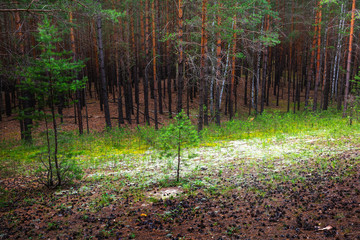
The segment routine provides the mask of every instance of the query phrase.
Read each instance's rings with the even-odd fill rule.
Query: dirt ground
[[[250,173],[244,176],[247,180],[240,183],[234,182],[233,177],[239,174],[236,169],[229,170],[220,177],[223,182],[222,188],[210,190],[204,187],[194,185],[190,191],[179,187],[178,193],[169,197],[155,198],[157,192],[175,188],[161,188],[155,185],[140,192],[132,191],[119,193],[117,186],[119,179],[106,179],[107,187],[105,192],[102,179],[94,182],[83,182],[74,187],[55,191],[50,191],[26,178],[8,179],[1,180],[0,184],[3,189],[12,191],[12,201],[0,208],[0,239],[199,239],[360,239],[360,174],[358,160],[347,158],[352,155],[347,153],[340,156],[348,166],[357,166],[353,170],[353,176],[338,179],[331,170],[319,176],[316,171],[302,173],[302,181],[280,181],[271,188],[267,179],[258,179],[256,175]],[[219,177],[205,171],[199,178],[207,176],[211,178]]]
[[[76,185],[60,190],[49,190],[37,183],[36,179],[23,177],[0,179],[0,189],[8,201],[1,203],[0,214],[0,239],[180,239],[344,239],[360,239],[360,174],[358,160],[349,159],[350,153],[337,156],[346,164],[354,167],[352,176],[340,177],[330,170],[320,176],[316,171],[300,172],[302,181],[279,181],[275,187],[269,185],[267,179],[259,179],[257,175],[249,171],[242,182],[235,182],[233,177],[241,174],[236,167],[225,172],[220,177],[222,182],[221,187],[210,189],[203,186],[191,185],[191,190],[176,187],[180,191],[172,197],[157,197],[156,192],[175,189],[170,187],[162,188],[157,185],[138,191],[127,189],[118,190],[121,179],[101,179],[91,182],[83,180]],[[19,126],[14,114],[0,122],[0,140],[9,139],[19,139]],[[92,131],[103,131],[105,122],[97,101],[89,101],[89,126]],[[73,117],[73,108],[65,110],[65,123],[60,127],[65,130],[77,130]],[[196,178],[219,178],[214,172],[205,171]],[[116,104],[110,103],[111,115],[116,116]],[[159,122],[165,122],[167,118],[162,114]],[[35,132],[40,132],[44,130],[41,125]],[[113,126],[117,126],[116,119],[112,119]],[[84,127],[86,132],[86,121]]]

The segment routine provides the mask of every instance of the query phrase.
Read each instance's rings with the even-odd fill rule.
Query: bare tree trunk
[[[24,91],[19,91],[21,96],[19,98],[19,107],[21,111],[23,111],[24,115],[24,119],[20,121],[21,138],[27,142],[31,142],[32,140],[31,128],[32,124],[32,120],[31,116],[32,112],[32,106],[31,102],[32,96],[27,90],[22,90]],[[20,15],[18,11],[15,12],[16,35],[16,36],[19,43],[19,54],[23,57],[25,53],[25,49],[23,35],[23,25],[21,22]],[[21,78],[19,82],[21,84],[22,80]]]
[[[229,86],[229,119],[231,120],[233,117],[233,103],[231,95],[232,95],[232,88],[234,87],[235,90],[235,75],[236,57],[236,40],[237,36],[236,31],[236,19],[237,21],[236,14],[233,18],[233,35],[232,58],[232,63],[231,76],[231,80]]]
[[[144,92],[144,113],[145,121],[147,125],[150,125],[149,106],[149,98],[148,94],[149,86],[149,77],[147,69],[148,69],[148,65],[150,64],[150,54],[149,52],[150,48],[149,43],[150,39],[149,28],[149,0],[145,0],[145,58],[146,60],[144,78],[143,84]]]
[[[107,128],[111,129],[111,123],[109,107],[108,100],[108,96],[106,79],[105,66],[104,54],[103,50],[102,29],[102,19],[100,15],[98,15],[97,18],[97,23],[98,43],[99,52],[98,50],[99,55],[98,56],[100,64],[101,81],[101,85],[104,108],[106,125]]]
[[[80,90],[76,90],[76,94],[75,92],[77,102],[76,103],[77,115],[79,134],[82,135],[83,133],[83,123],[81,107],[81,97]],[[74,28],[72,27],[70,29],[70,37],[71,47],[73,59],[74,63],[76,60],[76,46],[75,39]],[[69,21],[72,26],[73,21],[73,13],[71,12],[69,12]]]
[[[328,77],[326,76],[330,75],[327,73],[328,65],[327,60],[328,62],[328,47],[329,39],[328,26],[326,29],[326,40],[324,49],[325,55],[324,64],[323,77],[322,92],[321,97],[322,95],[321,102],[321,108],[324,110],[326,110],[328,106],[328,92],[330,88],[329,87]]]
[[[313,77],[314,73],[313,72],[313,68],[315,57],[315,53],[314,49],[316,45],[316,35],[318,27],[318,13],[316,13],[315,21],[315,25],[314,34],[311,50],[311,56],[309,69],[309,73],[307,77],[307,82],[305,96],[305,109],[307,109],[309,102],[310,92],[311,84]],[[320,4],[320,1],[319,2]]]
[[[167,88],[168,100],[168,104],[169,118],[172,118],[172,98],[171,79],[171,73],[170,54],[170,40],[166,41],[166,57],[167,77]],[[169,11],[169,1],[166,1],[166,21],[167,23],[170,22]],[[166,33],[169,34],[169,27],[166,28]]]
[[[179,0],[178,5],[178,36],[179,52],[178,69],[177,96],[177,112],[180,113],[182,109],[182,95],[183,93],[182,84],[184,76],[183,71],[183,44],[182,46],[183,38],[183,9],[182,0]]]
[[[340,65],[341,59],[341,55],[342,43],[341,45],[342,39],[342,34],[344,27],[345,19],[343,16],[343,15],[345,11],[344,6],[344,4],[342,4],[341,7],[341,15],[339,23],[338,34],[337,40],[336,53],[334,59],[333,73],[331,87],[331,98],[335,97],[336,99],[338,92],[338,84]]]
[[[267,72],[268,54],[269,50],[268,52],[269,47],[267,46],[266,45],[264,51],[263,64],[263,68],[262,83],[261,90],[262,88],[261,98],[260,115],[264,110],[264,105],[266,101],[266,84]],[[269,28],[269,22],[270,18],[269,15],[266,15],[265,20],[265,33],[267,33]],[[269,0],[268,1],[269,3]]]
[[[350,87],[350,77],[351,65],[352,47],[354,30],[355,14],[355,6],[356,0],[353,0],[352,5],[352,10],[350,28],[349,43],[348,56],[347,61],[346,76],[345,89],[344,98],[344,102],[343,117],[345,117],[348,106],[348,98]]]
[[[198,125],[198,129],[199,133],[203,128],[204,120],[204,114],[205,88],[204,90],[206,78],[205,74],[206,56],[206,26],[206,16],[207,0],[202,0],[202,17],[201,38],[201,49],[200,76],[199,83],[200,81],[199,88],[200,93],[199,102],[199,108]]]
[[[320,75],[320,71],[321,65],[320,67],[321,57],[321,33],[322,15],[322,11],[321,6],[322,6],[319,2],[319,11],[318,16],[319,14],[318,27],[317,48],[317,55],[316,70],[315,87],[314,92],[313,107],[313,111],[316,111],[317,109],[318,87],[319,87],[320,79],[321,73]]]
[[[217,32],[216,39],[217,37],[216,46],[216,52],[217,60],[216,67],[215,96],[215,115],[216,123],[219,127],[220,125],[220,91],[221,71],[221,65],[222,61],[221,56],[221,35],[220,30]],[[217,16],[217,24],[219,28],[220,29],[221,27],[221,17],[219,13]]]
[[[155,20],[156,22],[155,15],[155,0],[152,0],[151,8],[152,12],[152,41],[153,59],[153,80],[156,84],[157,80],[157,72],[156,45],[156,27]],[[156,94],[154,94],[154,103],[155,127],[156,131],[158,128],[157,101]]]

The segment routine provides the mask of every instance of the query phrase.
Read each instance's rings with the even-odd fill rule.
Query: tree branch
[[[47,12],[60,11],[62,10],[51,10],[35,9],[0,9],[0,12]]]

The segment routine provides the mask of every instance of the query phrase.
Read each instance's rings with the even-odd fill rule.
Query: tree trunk
[[[355,14],[355,5],[356,1],[354,0],[353,0],[352,5],[352,10],[350,27],[349,44],[348,55],[347,59],[346,78],[345,85],[344,102],[343,117],[345,117],[348,106],[348,98],[350,87],[350,79],[351,63],[352,47],[354,30]]]
[[[267,72],[268,54],[268,46],[265,46],[264,52],[263,63],[263,68],[262,83],[261,90],[262,88],[261,98],[260,115],[264,110],[264,105],[266,101],[266,84]],[[269,29],[269,15],[266,15],[265,20],[265,33],[266,35]]]
[[[117,98],[118,118],[118,126],[119,128],[122,126],[120,125],[124,123],[123,115],[123,112],[121,86],[120,76],[119,53],[120,49],[119,44],[121,38],[120,37],[119,30],[115,26],[113,27],[114,33],[115,53],[115,73],[116,83],[118,94]],[[119,19],[120,25],[121,23],[120,19]]]
[[[206,66],[206,45],[205,47],[206,41],[206,16],[207,0],[202,0],[202,17],[201,38],[201,51],[200,70],[199,89],[200,93],[199,102],[199,108],[198,125],[198,129],[199,133],[203,128],[204,120],[204,112],[205,92],[204,90],[206,78],[205,74]]]
[[[131,47],[131,42],[130,31],[131,33],[130,26],[130,22],[125,20],[124,23],[125,27],[124,32],[125,42],[129,44],[129,46],[125,47],[126,63],[126,70],[127,74],[125,78],[124,88],[125,102],[125,106],[126,120],[127,118],[129,124],[132,124],[131,115],[133,111],[133,106],[132,108],[133,103],[132,94],[132,81],[133,73],[132,68]],[[131,15],[131,13],[128,14]]]
[[[222,62],[221,55],[221,35],[220,31],[221,25],[221,18],[220,14],[217,14],[217,24],[219,29],[216,36],[216,58],[217,56],[216,70],[215,75],[216,73],[215,90],[215,117],[216,123],[219,127],[220,125],[220,92],[221,72],[221,66]],[[221,6],[222,5],[218,6],[221,7]]]
[[[307,79],[305,97],[305,109],[307,109],[309,103],[309,99],[310,93],[311,84],[313,77],[314,73],[313,72],[313,68],[315,57],[315,53],[314,49],[316,45],[316,35],[318,27],[318,14],[317,12],[315,19],[314,35],[313,38],[311,50],[311,56],[309,69]]]
[[[268,81],[266,82],[268,82],[267,87],[266,102],[266,106],[270,106],[269,105],[270,89],[272,80],[272,66],[273,56],[273,52],[271,48],[269,48],[269,65],[268,70],[266,74],[267,74]]]
[[[20,111],[23,111],[24,116],[24,120],[20,120],[21,131],[22,129],[21,135],[22,139],[26,141],[27,142],[31,142],[32,140],[31,127],[32,129],[32,117],[31,119],[32,111],[32,107],[33,107],[31,103],[32,97],[30,93],[26,90],[20,91],[19,104]],[[22,57],[23,56],[25,55],[25,51],[23,35],[23,30],[22,28],[24,27],[21,22],[20,15],[18,11],[15,12],[16,35],[16,36],[19,43],[19,53]],[[22,83],[22,79],[20,79],[19,83],[21,84]]]
[[[76,90],[76,94],[75,92],[77,103],[76,101],[77,114],[78,120],[78,124],[79,134],[82,135],[83,133],[83,124],[81,108],[81,97],[80,90]],[[69,12],[69,21],[71,25],[70,32],[70,38],[71,46],[73,61],[76,62],[76,46],[75,39],[74,28],[72,27],[73,19],[73,13],[71,12]]]
[[[150,58],[149,49],[150,51],[149,40],[150,35],[149,32],[149,0],[145,0],[145,56],[146,60],[145,69],[145,74],[143,83],[144,93],[144,113],[145,121],[147,125],[150,125],[149,108],[149,95],[148,97],[149,82],[148,67],[150,63]]]
[[[232,95],[232,88],[234,87],[235,83],[235,75],[236,57],[236,40],[237,36],[236,31],[236,20],[237,22],[236,14],[233,18],[233,34],[232,58],[232,59],[231,80],[229,86],[229,119],[232,120],[233,116],[233,103],[231,95]]]
[[[156,45],[156,27],[155,20],[156,22],[155,15],[155,0],[152,0],[151,8],[152,12],[152,42],[153,60],[153,81],[156,82],[157,82],[157,72]],[[158,127],[157,102],[156,94],[154,94],[154,108],[155,128],[157,131]]]
[[[105,115],[106,127],[110,129],[112,128],[111,123],[109,107],[108,100],[107,84],[106,79],[105,66],[105,62],[103,49],[102,30],[102,18],[99,14],[97,17],[97,23],[98,43],[98,56],[100,64],[101,82],[101,89],[103,101]]]
[[[323,110],[327,110],[328,105],[329,87],[328,77],[326,76],[331,75],[327,72],[328,66],[328,51],[329,37],[328,28],[327,26],[326,33],[327,33],[325,47],[324,46],[325,56],[324,62],[323,79],[322,89],[321,102],[321,106]]]
[[[244,105],[247,106],[248,102],[247,93],[249,92],[247,91],[248,85],[248,74],[249,76],[248,64],[246,64],[245,67],[245,79],[244,94]]]
[[[321,58],[321,33],[322,15],[322,11],[320,1],[319,4],[319,10],[318,17],[319,15],[318,26],[317,47],[317,57],[316,68],[315,87],[314,92],[313,107],[313,111],[316,111],[317,109],[318,88],[319,86],[320,80],[320,76],[321,76],[320,72],[321,64],[320,66]]]
[[[2,96],[3,87],[2,80],[3,80],[0,76],[0,121],[2,121],[3,105],[3,94]]]
[[[139,113],[140,108],[139,95],[139,66],[138,55],[139,49],[138,51],[138,46],[136,43],[135,32],[134,28],[135,26],[134,19],[133,10],[131,10],[131,22],[130,20],[131,26],[131,37],[132,51],[134,56],[135,62],[133,68],[133,73],[135,89],[134,95],[135,94],[136,114],[136,124],[139,124]]]
[[[172,65],[170,63],[170,40],[167,40],[166,43],[166,55],[167,79],[167,88],[168,100],[168,104],[169,118],[172,118],[172,98],[171,79],[171,67]],[[170,22],[169,13],[169,1],[166,1],[166,22]],[[169,34],[169,29],[167,26],[166,31],[166,33]]]
[[[180,113],[182,109],[182,95],[183,93],[182,84],[184,76],[183,71],[183,44],[182,46],[183,38],[183,9],[182,0],[179,0],[178,5],[178,34],[179,54],[178,65],[178,69],[177,96],[177,113]]]

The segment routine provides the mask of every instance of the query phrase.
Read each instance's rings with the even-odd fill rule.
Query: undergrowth
[[[334,110],[319,112],[303,112],[295,113],[266,112],[256,117],[250,117],[243,119],[235,118],[231,121],[225,122],[219,127],[213,124],[206,128],[200,133],[200,147],[208,146],[215,147],[228,141],[235,140],[258,139],[263,140],[262,145],[266,147],[267,139],[285,140],[290,137],[318,136],[327,139],[341,139],[345,138],[351,141],[358,142],[360,132],[359,121],[353,121],[351,126],[347,118],[342,118],[340,113]],[[139,127],[135,129],[121,128],[114,129],[110,131],[98,132],[94,132],[80,136],[75,132],[68,132],[62,131],[59,137],[59,142],[60,148],[59,155],[77,163],[84,168],[96,168],[101,166],[107,162],[116,164],[131,156],[131,161],[147,154],[156,154],[153,150],[161,150],[161,144],[159,144],[159,132],[152,127]],[[0,142],[0,177],[23,175],[29,175],[39,163],[41,157],[46,151],[46,147],[40,143],[45,142],[45,138],[44,134],[39,134],[36,138],[35,144],[31,145],[15,141],[4,141]],[[153,158],[163,157],[164,153],[159,154]],[[167,130],[165,126],[158,131]],[[164,156],[170,156],[170,153]]]

